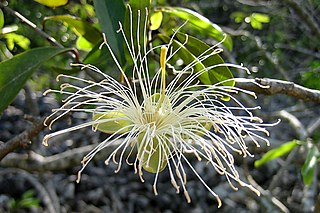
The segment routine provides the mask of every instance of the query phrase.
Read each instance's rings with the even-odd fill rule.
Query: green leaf
[[[79,36],[77,39],[76,43],[77,49],[88,51],[91,51],[94,46],[92,43],[91,43],[86,39],[82,36]]]
[[[177,33],[176,36],[179,40],[181,43],[185,44],[185,46],[191,53],[197,57],[199,56],[210,48],[210,46],[198,39],[192,36],[190,36],[186,34],[181,33]],[[211,84],[213,84],[226,80],[233,78],[233,76],[230,70],[227,66],[220,66],[222,67],[217,67],[210,70],[208,70],[208,73]],[[223,64],[224,60],[221,58],[219,54],[214,54],[205,60],[201,62],[205,67],[209,67],[214,65]],[[229,86],[234,86],[235,82],[230,80],[222,84],[222,85]],[[207,52],[207,55],[208,54],[213,52],[213,49],[211,52]],[[187,43],[185,43],[185,42],[187,38]]]
[[[308,152],[307,157],[303,166],[302,165],[301,174],[302,174],[304,183],[308,186],[313,182],[314,176],[315,167],[317,162],[317,158],[319,157],[319,151],[316,145],[313,144],[311,148],[310,148]]]
[[[21,47],[21,48],[25,50],[29,49],[30,41],[29,39],[22,35],[21,35],[14,33],[8,33],[4,35],[7,41],[7,45],[9,50],[13,50],[16,44]]]
[[[195,73],[199,72],[204,72],[199,76],[198,78],[203,84],[210,85],[214,84],[221,81],[222,80],[229,79],[229,77],[232,77],[232,74],[229,70],[229,72],[224,69],[212,69],[206,72],[203,71],[207,69],[207,65],[214,65],[211,63],[220,62],[220,58],[223,63],[223,60],[219,57],[221,56],[211,58],[213,61],[206,60],[201,62],[197,57],[197,56],[200,52],[201,51],[197,50],[195,44],[199,44],[199,49],[201,48],[205,48],[205,47],[204,43],[200,43],[199,40],[197,42],[196,39],[191,39],[191,41],[195,41],[195,43],[192,43],[192,42],[187,45],[185,45],[174,39],[172,41],[173,51],[177,50],[179,47],[179,51],[175,55],[179,57],[184,61],[184,64],[187,64],[196,62],[193,68]],[[165,42],[167,43],[169,42],[170,38],[164,35],[160,34],[158,34],[159,38]],[[229,82],[225,82],[224,85],[234,85],[234,84],[233,80]],[[181,39],[186,39],[182,37],[178,35]],[[221,71],[221,73],[218,73],[217,70]]]
[[[270,21],[270,17],[268,15],[260,13],[253,13],[252,15],[251,13],[251,18],[255,19],[256,20],[261,23],[269,23]]]
[[[4,25],[4,15],[2,10],[0,8],[0,31],[1,29]]]
[[[160,28],[162,22],[163,16],[162,12],[158,11],[158,12],[153,13],[150,18],[150,30],[156,30]]]
[[[82,70],[79,67],[65,68],[54,66],[49,67],[55,72],[59,74],[72,75],[80,72]]]
[[[250,19],[250,23],[253,29],[258,29],[258,30],[262,29],[262,23],[261,23],[254,19]]]
[[[234,12],[229,16],[233,19],[234,19],[236,23],[240,23],[241,22],[245,19],[246,15],[242,12]]]
[[[43,5],[50,7],[57,7],[65,5],[68,3],[68,0],[33,0]]]
[[[54,56],[61,53],[72,50],[72,49],[61,48],[53,47],[43,47],[29,50],[17,55],[12,58],[7,60],[0,63],[0,95],[1,99],[0,104],[0,113],[13,101],[15,97],[28,79],[35,70],[40,65]]]
[[[205,70],[206,68],[197,57],[190,52],[183,44],[178,41],[174,39],[172,41],[173,52],[179,49],[179,50],[176,54],[176,56],[180,57],[184,62],[184,64],[189,64],[193,62],[196,62],[193,68],[195,72],[201,72]],[[208,72],[204,72],[198,77],[201,82],[207,85],[211,85],[212,84],[210,80],[210,78]],[[158,34],[159,38],[165,42],[168,43],[170,40],[170,38],[164,35],[160,34]]]
[[[163,12],[171,14],[180,18],[186,20],[191,23],[203,32],[203,33],[212,37],[218,41],[222,41],[224,38],[225,34],[222,30],[218,25],[211,22],[210,20],[198,13],[189,9],[178,7],[160,7],[156,9],[159,10]],[[227,35],[225,40],[223,43],[226,48],[230,50],[232,50],[233,43],[231,37]]]
[[[122,128],[123,128],[125,128],[120,131],[117,133],[120,134],[125,133],[131,129],[130,127],[126,128],[123,127],[126,127],[133,123],[132,122],[125,118],[123,113],[116,111],[108,111],[110,112],[102,113],[104,114],[100,113],[94,114],[92,118],[93,121],[101,121],[106,119],[106,121],[102,123],[96,124],[93,125],[93,127],[100,131],[108,134],[112,134],[116,132]]]
[[[125,6],[123,0],[94,0],[94,5],[97,17],[98,17],[99,21],[102,31],[106,34],[108,42],[110,45],[114,53],[121,65],[124,65],[125,59],[123,48],[123,40],[122,35],[116,32],[119,28],[119,22],[123,23],[125,14]]]
[[[93,45],[97,44],[97,42],[101,40],[102,36],[100,31],[89,23],[78,18],[73,16],[67,15],[55,15],[57,16],[52,16],[44,18],[44,24],[48,21],[52,20],[62,22],[71,27],[75,32],[78,36],[82,36],[84,38]]]
[[[102,43],[102,39],[97,45],[92,48],[92,49],[86,56],[83,60],[83,63],[88,64],[92,64],[98,68],[105,73],[116,78],[117,77],[119,76],[119,72],[115,66],[113,70],[113,67],[110,65],[114,65],[114,63],[109,51],[105,45],[104,44],[100,50],[99,46],[100,48],[100,43]]]
[[[299,141],[295,140],[285,143],[284,144],[265,153],[261,159],[255,161],[254,163],[255,167],[259,167],[268,162],[274,159],[282,156],[293,150],[295,147],[299,145]]]

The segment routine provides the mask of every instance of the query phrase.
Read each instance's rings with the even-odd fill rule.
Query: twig
[[[305,23],[311,31],[313,33],[314,33],[316,37],[320,37],[320,30],[319,26],[312,16],[303,8],[301,4],[300,4],[294,0],[284,0],[283,2],[285,3],[294,10],[299,17],[301,21]]]
[[[35,136],[39,134],[44,128],[43,120],[38,118],[32,122],[32,126],[26,130],[8,141],[4,143],[0,143],[0,161],[9,153],[21,147],[24,148],[31,144],[31,139]]]
[[[11,153],[5,158],[0,162],[0,166],[5,167],[13,167],[23,169],[27,171],[37,172],[52,171],[63,171],[74,166],[79,165],[84,156],[94,148],[98,145],[94,144],[78,148],[75,148],[71,150],[66,151],[60,154],[56,154],[48,157],[45,157],[34,152],[32,152],[29,154],[23,154]],[[107,156],[113,151],[112,147],[117,145],[122,141],[119,138],[119,142],[115,142],[114,145],[106,149],[101,150],[94,159],[96,160],[103,159]]]
[[[298,148],[296,148],[290,152],[286,159],[284,163],[278,171],[273,177],[269,185],[268,190],[268,191],[272,192],[273,189],[280,184],[279,180],[280,180],[283,174],[283,173],[288,167],[291,163],[297,156],[298,150]]]
[[[237,82],[237,86],[244,89],[252,91],[259,94],[271,95],[278,94],[283,94],[297,98],[305,101],[309,101],[317,103],[320,103],[320,91],[318,90],[310,89],[296,84],[292,82],[273,79],[263,78],[264,79],[258,78],[254,78],[256,79],[242,79],[238,81]],[[263,86],[263,87],[256,85],[259,84]]]
[[[275,44],[275,47],[278,48],[289,50],[301,53],[307,55],[311,56],[315,58],[320,59],[320,52],[316,52],[305,48],[299,47],[295,47],[288,45],[284,44],[280,44],[279,43]]]
[[[311,123],[307,128],[307,132],[310,134],[308,135],[312,135],[320,126],[320,118],[316,118],[318,119],[313,123]]]
[[[274,206],[278,207],[281,211],[281,212],[288,213],[290,212],[288,208],[275,197],[271,194],[269,190],[265,190],[259,185],[256,182],[251,175],[248,175],[247,178],[250,184],[261,192],[262,195],[272,202]]]
[[[307,138],[309,134],[308,133],[306,129],[299,119],[297,117],[285,110],[282,110],[277,113],[276,112],[276,116],[280,116],[282,118],[286,119],[296,132],[297,134],[298,139],[303,140]]]

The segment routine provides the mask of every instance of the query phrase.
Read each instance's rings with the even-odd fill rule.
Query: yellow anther
[[[162,85],[162,91],[163,89],[162,93],[166,92],[165,91],[166,81],[166,69],[165,71],[166,65],[166,59],[167,51],[167,47],[163,46],[161,47],[160,58],[161,73]]]

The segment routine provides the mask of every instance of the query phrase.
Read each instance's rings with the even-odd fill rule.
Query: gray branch
[[[256,79],[242,79],[238,81],[237,82],[237,87],[251,91],[252,91],[258,94],[272,95],[279,94],[283,94],[285,95],[294,97],[305,101],[309,101],[317,103],[320,103],[320,91],[318,90],[310,89],[299,85],[292,82],[274,79],[264,78],[263,79],[259,78],[254,78]],[[263,86],[258,86],[261,85]]]

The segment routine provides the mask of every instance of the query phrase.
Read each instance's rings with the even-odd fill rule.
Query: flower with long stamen
[[[135,46],[132,25],[128,39],[120,23],[119,31],[122,35],[132,60],[132,78],[130,80],[120,65],[105,37],[103,43],[109,50],[117,66],[124,78],[123,84],[91,65],[75,64],[96,73],[102,77],[102,81],[94,81],[66,75],[59,75],[56,80],[66,79],[70,82],[77,82],[77,84],[67,83],[62,84],[60,90],[50,90],[46,91],[65,95],[64,103],[59,109],[55,109],[49,117],[49,128],[59,119],[67,114],[80,111],[87,113],[92,117],[91,121],[46,135],[43,141],[44,145],[48,145],[48,140],[55,136],[87,127],[91,127],[93,131],[100,131],[110,135],[101,142],[89,153],[82,160],[83,168],[79,171],[77,181],[80,181],[81,174],[88,164],[101,149],[113,149],[110,155],[105,158],[106,165],[111,160],[118,165],[116,172],[120,170],[123,162],[133,166],[143,182],[143,171],[155,174],[153,186],[154,192],[157,196],[157,183],[159,175],[164,169],[168,169],[172,184],[178,193],[182,190],[188,202],[192,201],[187,190],[187,178],[185,169],[190,168],[212,195],[216,197],[219,208],[221,204],[220,198],[205,182],[189,160],[192,156],[200,161],[204,161],[213,167],[218,174],[224,175],[232,188],[238,190],[234,183],[249,188],[259,195],[259,191],[241,180],[234,164],[234,155],[251,156],[244,138],[249,138],[259,147],[259,141],[270,142],[258,133],[269,135],[265,127],[270,125],[262,123],[261,119],[253,115],[252,111],[260,107],[246,108],[234,95],[240,92],[256,97],[254,93],[232,86],[226,86],[225,82],[238,80],[231,79],[211,85],[205,85],[197,80],[199,76],[216,67],[223,66],[231,66],[248,71],[247,69],[241,66],[229,64],[219,64],[208,67],[198,72],[194,72],[194,67],[211,56],[222,51],[216,45],[210,48],[178,72],[170,82],[166,82],[166,64],[180,50],[172,48],[172,40],[167,44],[154,47],[148,51],[145,46]],[[148,56],[160,48],[160,68],[153,77],[150,76],[148,65]],[[144,22],[144,32],[148,24]],[[122,143],[117,143],[120,138]]]

